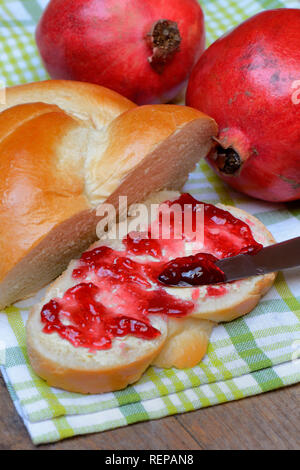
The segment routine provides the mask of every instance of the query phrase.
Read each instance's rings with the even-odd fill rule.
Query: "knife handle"
[[[275,244],[264,248],[255,255],[252,255],[255,260],[256,265],[262,267],[265,272],[270,272],[300,266],[300,236],[292,239]]]

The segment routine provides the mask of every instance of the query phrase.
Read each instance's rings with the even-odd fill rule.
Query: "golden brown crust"
[[[129,385],[136,382],[151,363],[156,352],[124,367],[124,366],[106,370],[87,370],[69,369],[57,370],[57,364],[39,355],[36,351],[32,354],[29,344],[28,351],[32,366],[36,373],[46,381],[48,385],[66,390],[72,392],[87,394],[96,394],[120,390],[124,389]]]
[[[11,87],[6,90],[6,104],[0,104],[0,112],[15,105],[28,103],[41,102],[49,104],[55,104],[68,113],[80,119],[88,125],[97,128],[101,128],[109,123],[118,116],[124,112],[137,106],[133,102],[122,96],[112,90],[96,85],[83,82],[79,82],[68,80],[48,80],[37,82]]]

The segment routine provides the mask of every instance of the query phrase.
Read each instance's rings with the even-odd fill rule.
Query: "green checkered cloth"
[[[292,384],[300,381],[300,296],[299,269],[279,274],[274,287],[250,314],[231,323],[220,325],[214,329],[206,358],[198,366],[185,370],[149,368],[137,384],[119,392],[87,396],[67,392],[49,387],[34,373],[29,365],[25,341],[25,325],[29,308],[41,295],[8,308],[0,314],[0,360],[2,373],[17,410],[24,422],[34,443],[38,444],[56,441],[71,436],[110,429],[136,422],[158,418],[246,397]],[[1,79],[9,85],[47,78],[36,49],[33,35],[35,26],[48,0],[0,0],[1,56]],[[252,213],[266,225],[278,241],[300,235],[300,203],[274,204],[255,201],[233,191],[223,184],[203,161],[191,176],[185,189],[203,200],[235,205]],[[299,7],[299,1],[259,0],[220,1],[204,0],[200,2],[205,10],[208,41],[212,42],[225,31],[264,8]]]

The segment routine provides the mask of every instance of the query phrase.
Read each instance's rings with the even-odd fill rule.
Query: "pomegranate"
[[[205,46],[205,33],[202,9],[196,0],[51,0],[38,25],[36,33],[37,45],[46,68],[52,78],[85,81],[98,84],[115,90],[138,104],[157,103],[166,102],[176,97],[187,82],[189,75]]]
[[[217,122],[220,128],[217,146],[208,158],[212,166],[222,178],[234,188],[249,195],[268,201],[287,201],[300,199],[300,9],[277,9],[262,12],[247,20],[211,45],[200,58],[191,75],[187,92],[187,104],[202,110],[212,116]]]

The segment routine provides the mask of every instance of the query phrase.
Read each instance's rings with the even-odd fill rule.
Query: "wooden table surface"
[[[79,450],[132,450],[136,449],[159,450],[174,450],[181,449],[190,450],[213,449],[271,449],[294,450],[300,448],[300,384],[241,400],[171,417],[140,423],[111,431],[77,437],[65,440],[58,443],[36,447],[32,443],[22,422],[14,408],[5,385],[1,376],[0,381],[0,449],[18,450],[22,449]]]

